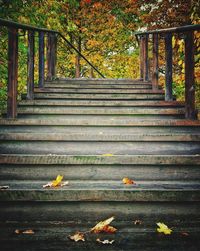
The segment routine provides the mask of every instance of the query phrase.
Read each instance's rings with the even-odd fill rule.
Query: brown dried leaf
[[[0,190],[10,189],[9,188],[9,186],[0,186]]]
[[[114,240],[110,240],[112,241],[108,240],[103,240],[103,241],[98,238],[95,240],[99,243],[106,244],[113,244]]]
[[[122,178],[124,179],[122,180],[124,184],[128,185],[133,184],[137,184],[135,182],[127,177],[124,177],[126,178]]]
[[[76,242],[81,241],[85,241],[84,234],[80,232],[77,232],[73,235],[69,236],[70,239]]]
[[[20,234],[20,230],[16,229],[15,232],[16,234]]]
[[[22,231],[22,234],[35,234],[35,232],[31,229],[26,230]]]
[[[141,225],[142,223],[142,221],[140,220],[135,220],[134,223],[136,225]]]
[[[100,222],[93,227],[90,231],[94,233],[107,232],[108,232],[112,233],[117,231],[118,230],[108,225],[114,220],[114,217],[111,217],[105,220]]]
[[[184,236],[189,236],[189,233],[185,232],[182,232],[181,235]]]

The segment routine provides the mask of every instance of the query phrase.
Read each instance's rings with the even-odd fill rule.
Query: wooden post
[[[56,34],[52,33],[48,33],[47,46],[47,80],[52,80],[56,75],[56,70],[57,52],[57,39]]]
[[[149,81],[149,65],[148,50],[148,40],[149,36],[150,35],[146,34],[144,36],[144,81]]]
[[[27,99],[32,100],[34,97],[34,55],[35,51],[34,40],[34,31],[30,31],[32,30],[28,31],[28,70],[27,87]]]
[[[152,82],[152,88],[154,89],[158,89],[158,86],[159,72],[158,55],[159,51],[158,38],[158,34],[153,34],[153,65]]]
[[[39,32],[39,88],[45,87],[44,86],[45,70],[44,59],[44,32]]]
[[[18,69],[18,30],[15,28],[9,28],[8,31],[8,85],[7,90],[8,94],[7,103],[7,117],[10,118],[16,118],[17,114],[17,89]]]
[[[173,100],[172,87],[172,35],[171,33],[167,33],[165,36],[165,59],[166,63],[165,70],[165,100],[167,101],[171,101]]]
[[[140,79],[143,80],[144,80],[144,37],[142,36],[140,36],[140,41],[139,39],[140,43]]]
[[[194,35],[193,31],[189,31],[185,33],[185,117],[188,119],[195,119],[197,118],[197,114],[195,110],[195,92],[194,73]]]

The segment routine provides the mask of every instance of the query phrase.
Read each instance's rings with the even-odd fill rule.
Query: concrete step
[[[116,164],[58,164],[35,164],[35,165],[27,163],[28,164],[17,164],[17,162],[14,164],[1,164],[0,169],[0,180],[25,180],[43,180],[54,180],[57,174],[62,174],[68,180],[93,180],[91,181],[100,180],[104,180],[109,182],[111,180],[116,180],[121,181],[124,177],[128,177],[132,179],[137,183],[138,180],[149,181],[153,182],[162,180],[165,181],[199,181],[200,179],[200,166],[195,163],[188,165],[183,164],[179,165],[169,164],[149,164],[122,164],[124,165]]]
[[[83,94],[164,94],[164,91],[162,90],[141,89],[114,89],[116,88],[110,89],[93,89],[95,88],[89,89],[84,89],[80,88],[74,89],[56,88],[49,88],[45,87],[47,88],[35,88],[34,91],[36,93],[53,93],[58,94],[62,93],[69,94],[71,93],[76,94],[78,93]]]
[[[183,102],[173,101],[168,102],[166,101],[155,101],[151,100],[143,101],[139,100],[137,101],[125,100],[121,101],[111,100],[107,101],[99,100],[98,101],[94,100],[57,100],[49,99],[51,100],[46,99],[42,100],[43,99],[39,100],[22,100],[18,103],[20,107],[21,106],[30,106],[34,105],[41,106],[71,106],[76,107],[74,106],[87,107],[93,106],[98,107],[110,107],[114,106],[119,107],[152,107],[157,108],[168,107],[168,108],[172,107],[181,108],[179,107],[184,107],[184,103]]]
[[[166,141],[194,141],[192,142],[199,141],[200,143],[200,127],[177,127],[127,127],[99,127],[63,126],[9,126],[0,126],[0,140],[26,140],[31,141],[29,140],[37,141],[35,140],[44,141],[129,141],[157,141],[161,142]]]
[[[35,99],[66,99],[73,100],[71,99],[84,100],[164,100],[164,94],[158,93],[160,94],[155,93],[141,94],[142,93],[136,94],[131,94],[125,93],[127,94],[116,93],[112,94],[108,93],[100,94],[88,93],[90,94],[80,93],[67,93],[69,94],[63,93],[35,93],[34,96]],[[22,98],[26,99],[26,95],[22,95]]]
[[[60,251],[67,250],[74,251],[93,250],[98,251],[107,250],[111,251],[134,250],[138,250],[149,251],[155,250],[155,247],[160,250],[165,251],[173,251],[177,250],[186,251],[186,250],[197,251],[200,244],[199,237],[198,239],[199,231],[197,225],[193,222],[188,226],[186,226],[176,219],[168,219],[166,224],[173,227],[173,234],[169,236],[164,236],[156,232],[155,222],[158,222],[157,218],[154,222],[146,219],[143,221],[142,225],[136,225],[132,224],[128,221],[120,221],[116,219],[113,224],[118,230],[114,235],[108,234],[100,234],[100,236],[95,234],[85,234],[86,241],[76,243],[70,240],[67,236],[74,234],[79,228],[83,232],[85,232],[97,223],[97,221],[84,221],[79,222],[75,220],[73,221],[63,221],[55,222],[57,221],[45,222],[12,222],[0,224],[0,227],[2,234],[0,238],[1,246],[4,251],[16,250],[17,251],[49,250],[53,251],[56,250]],[[16,229],[22,230],[27,229],[35,229],[35,235],[19,235],[13,234]],[[102,240],[107,239],[116,241],[111,245],[101,245],[95,241],[99,236]],[[183,236],[185,232],[187,232],[188,236]]]
[[[46,107],[42,106],[36,106],[38,105],[34,106],[27,106],[29,107],[22,106],[18,107],[18,111],[17,109],[18,114],[81,114],[87,114],[98,115],[96,114],[105,115],[127,115],[131,114],[136,115],[168,115],[184,115],[185,113],[185,108],[165,108],[167,107],[161,108],[156,108],[148,107],[150,108],[134,107],[111,107],[113,108],[107,107],[71,107],[61,106],[57,107],[51,106]]]
[[[49,140],[45,141],[2,141],[0,144],[0,154],[43,154],[80,155],[100,155],[110,153],[116,155],[140,155],[144,154],[151,155],[171,155],[200,154],[200,142],[164,142],[130,141],[126,142],[120,141],[114,142],[104,141],[106,142],[92,141],[88,142],[80,141],[71,141],[73,142],[65,141],[53,141]]]
[[[44,181],[17,181],[13,180],[11,181],[7,180],[1,182],[2,185],[7,184],[9,188],[0,192],[0,201],[73,201],[105,201],[130,202],[153,201],[188,202],[200,202],[200,183],[195,181],[191,182],[163,181],[155,181],[152,185],[152,181],[139,181],[134,185],[124,185],[122,181],[83,181],[79,180],[73,181],[69,181],[69,185],[54,189],[44,189],[42,186],[44,185]]]

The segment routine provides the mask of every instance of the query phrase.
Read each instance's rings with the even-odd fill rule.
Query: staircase
[[[137,250],[199,250],[200,216],[200,122],[184,119],[185,108],[183,103],[175,101],[165,102],[163,90],[153,90],[151,83],[137,80],[83,79],[62,79],[46,82],[44,88],[35,88],[34,100],[27,100],[24,96],[18,105],[18,119],[0,119],[0,183],[10,188],[0,191],[0,224],[1,232],[0,239],[2,251],[23,250]],[[85,242],[73,242],[67,237],[77,231],[83,232],[88,230],[98,222],[112,216],[116,216],[112,224],[119,230],[114,234],[87,234]],[[43,189],[43,185],[56,178],[57,174],[64,175],[64,180],[69,180],[69,185],[63,187]],[[156,222],[162,222],[168,225],[173,231],[171,235],[164,235],[156,232]],[[116,240],[112,245],[105,245],[95,242],[98,237],[102,239]],[[20,230],[29,229],[34,230],[35,234],[30,235],[14,233],[16,229]],[[125,177],[133,179],[136,184],[126,185],[121,181]],[[137,219],[142,224],[134,224]]]

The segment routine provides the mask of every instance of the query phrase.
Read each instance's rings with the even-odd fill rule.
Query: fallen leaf
[[[134,223],[136,225],[141,225],[142,223],[142,221],[140,220],[135,220]]]
[[[0,186],[0,190],[4,190],[9,188],[9,186]]]
[[[33,230],[30,229],[22,231],[22,234],[34,234],[35,232]]]
[[[167,235],[170,234],[171,234],[172,230],[168,228],[168,226],[163,223],[159,223],[161,222],[157,223],[156,223],[159,228],[157,228],[157,230],[159,233],[163,233]]]
[[[73,235],[68,237],[70,238],[70,239],[76,242],[81,241],[85,241],[84,234],[80,232],[77,232]]]
[[[91,232],[95,233],[106,232],[113,233],[117,231],[117,229],[111,226],[108,225],[114,220],[114,217],[111,217],[105,220],[100,222],[94,226],[91,230]]]
[[[59,175],[58,175],[55,180],[51,181],[53,182],[48,182],[47,184],[43,185],[43,188],[48,188],[61,186],[61,187],[69,184],[69,182],[68,181],[62,182],[63,178],[63,176]]]
[[[134,181],[126,177],[124,178],[122,179],[124,180],[122,180],[124,184],[128,185],[132,184],[136,184]]]
[[[16,229],[15,232],[17,234],[35,234],[35,232],[31,229],[26,230],[22,230]]]
[[[106,244],[113,244],[114,240],[109,241],[111,240],[103,240],[103,241],[98,238],[98,239],[95,240],[99,243]]]
[[[189,236],[189,233],[185,232],[182,232],[181,235],[184,236]]]
[[[58,175],[55,180],[52,181],[52,187],[55,187],[60,185],[62,180],[63,180],[63,176],[59,175]]]
[[[107,154],[102,154],[102,156],[113,156],[113,154],[109,153],[105,153]]]

